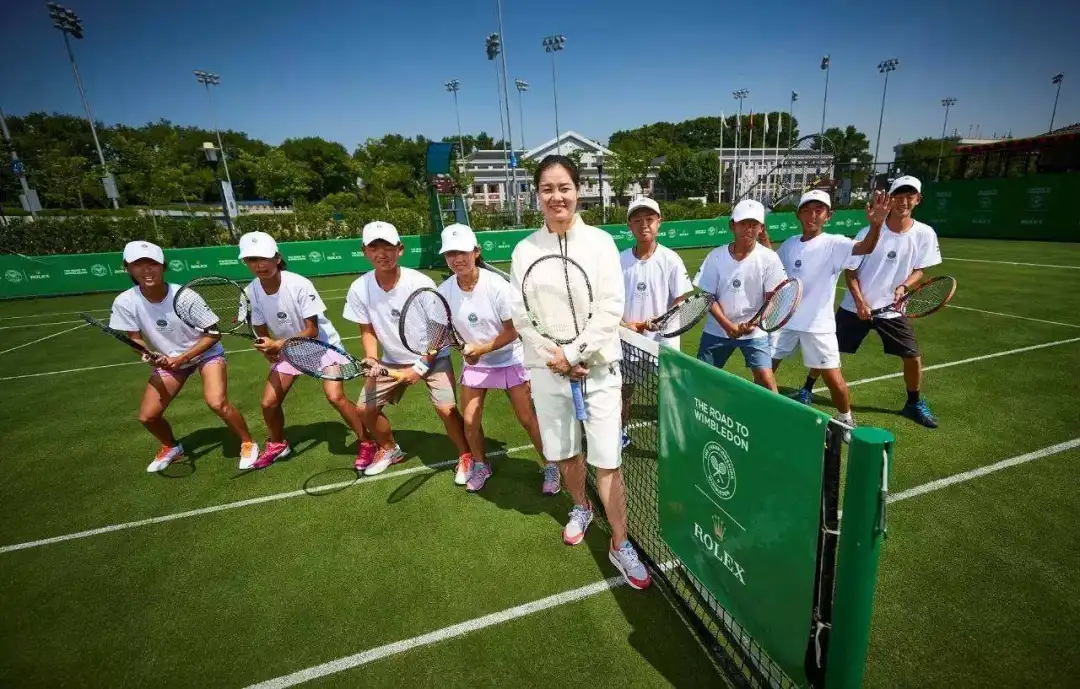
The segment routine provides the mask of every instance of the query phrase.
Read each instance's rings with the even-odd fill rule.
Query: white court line
[[[80,325],[33,340],[2,351],[0,351],[0,355],[2,355],[29,346],[39,343],[44,341],[70,332],[77,329],[84,327],[89,324],[83,322]]]
[[[64,320],[66,321],[61,321],[37,323],[23,324],[7,326],[0,326],[0,330],[16,329],[20,329],[47,326],[57,325],[83,322],[79,320]]]
[[[1080,342],[1080,337],[1079,337],[1024,347],[980,356],[923,367],[923,372],[947,368],[964,364],[987,360],[1010,355],[1052,347],[1076,342]],[[848,387],[902,377],[902,371],[889,374],[847,382]],[[823,386],[814,387],[813,392],[817,393],[825,391],[829,388]]]
[[[463,636],[482,629],[510,621],[562,605],[576,602],[593,595],[624,585],[623,577],[611,577],[601,581],[460,623],[448,626],[428,633],[347,656],[249,686],[248,689],[282,689],[348,670],[421,647]],[[1075,448],[1080,446],[1080,437],[1033,452],[973,470],[936,480],[889,496],[888,503],[897,502],[928,493],[982,476]],[[660,566],[665,571],[677,564],[668,561]]]
[[[960,306],[951,303],[946,306],[947,309],[957,309],[975,312],[992,315],[1043,323],[1075,328],[1080,328],[1080,325],[1069,323],[1054,321],[1023,316],[1007,313],[984,310],[971,307]]]
[[[54,371],[50,371],[4,377],[0,377],[0,381],[6,381],[22,379],[82,372],[122,366],[140,365],[145,366],[146,364],[139,360],[103,365],[98,365],[78,368]],[[228,350],[224,352],[228,355],[254,352],[254,349],[242,349],[238,350]],[[359,335],[353,336],[341,337],[340,340],[345,341],[359,339]]]
[[[942,257],[944,261],[958,261],[1009,265],[1048,268],[1067,269],[1080,270],[1080,266],[1074,265],[1061,265],[1015,262],[981,259],[959,258],[950,256],[948,257]]]
[[[306,496],[311,494],[344,488],[436,469],[456,464],[458,460],[449,460],[428,465],[419,466],[369,477],[364,477],[315,487],[257,497],[239,501],[117,524],[38,540],[12,544],[0,547],[0,554],[22,550],[100,535],[133,528],[179,520],[249,506]],[[532,444],[486,453],[490,457],[503,456],[515,452],[531,448]]]

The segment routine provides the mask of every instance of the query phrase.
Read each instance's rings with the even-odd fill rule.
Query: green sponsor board
[[[660,532],[668,546],[738,622],[795,681],[805,684],[804,662],[812,615],[822,483],[822,472],[827,416],[674,350],[662,346],[660,357],[658,492]]]
[[[122,267],[121,253],[57,255],[27,258],[18,255],[0,254],[0,298],[59,295],[122,290],[131,285]],[[359,239],[281,242],[279,248],[290,270],[309,277],[367,272],[372,266],[363,256]],[[238,257],[234,245],[165,250],[170,281],[181,283],[202,275],[221,275],[239,280],[251,275]],[[713,219],[664,222],[661,227],[660,243],[674,249],[721,246],[732,240],[727,216]],[[405,247],[402,264],[411,267],[444,267],[445,263],[439,253],[439,238],[428,235],[411,235],[401,238]],[[509,261],[515,245],[535,230],[481,231],[477,235],[484,258],[492,262]],[[775,213],[767,216],[768,231],[774,244],[800,232],[794,213]],[[837,211],[825,229],[832,232],[853,234],[865,224],[863,211]],[[620,250],[630,247],[635,242],[626,225],[606,225],[602,228],[613,236]]]
[[[1080,214],[1076,213],[1073,201],[1080,193],[1080,174],[1051,174],[1013,178],[969,179],[926,184],[923,190],[923,200],[915,212],[917,218],[933,227],[940,236],[1069,241],[1080,241]]]

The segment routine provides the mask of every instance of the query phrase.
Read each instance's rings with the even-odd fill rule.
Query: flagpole
[[[779,171],[775,170],[779,163],[779,147],[780,137],[782,130],[782,113],[778,113],[778,117],[776,137],[776,144],[774,150],[774,162],[772,166],[774,169],[774,175],[771,183],[771,187],[776,187],[776,173]]]
[[[723,164],[724,124],[724,115],[722,110],[720,120],[720,139],[718,149],[718,196],[717,203],[722,203],[723,180],[722,182]]]
[[[764,113],[764,119],[761,154],[761,165],[763,169],[763,173],[762,173],[764,185],[763,192],[763,201],[764,199],[764,194],[768,189],[768,171],[765,158],[766,155],[765,150],[767,145],[768,123],[768,113]]]
[[[742,110],[743,100],[748,96],[749,92],[747,89],[740,89],[733,92],[733,96],[739,101],[739,108],[736,125],[735,158],[732,179],[732,196],[731,200],[733,204],[737,198],[738,186],[737,179],[739,172],[740,144],[741,144],[741,130]]]

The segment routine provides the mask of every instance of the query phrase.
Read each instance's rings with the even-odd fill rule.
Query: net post
[[[866,655],[868,647],[881,544],[884,534],[885,486],[894,443],[892,434],[882,429],[867,427],[857,427],[852,430],[848,457],[840,542],[838,555],[832,623],[824,685],[828,689],[854,689],[862,686]]]

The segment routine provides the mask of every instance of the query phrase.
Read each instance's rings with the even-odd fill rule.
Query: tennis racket
[[[738,201],[749,198],[761,201],[770,211],[783,204],[795,203],[802,194],[814,188],[832,188],[834,184],[833,178],[835,149],[830,139],[818,134],[810,134],[792,142],[781,159],[774,164],[765,175],[755,175],[756,181],[749,185],[738,194]]]
[[[766,301],[754,316],[748,322],[749,327],[757,327],[767,332],[772,332],[781,328],[789,321],[795,312],[801,300],[802,292],[801,282],[794,278],[788,278],[777,286]]]
[[[161,355],[152,352],[141,345],[122,332],[111,328],[95,318],[85,313],[79,313],[80,317],[87,323],[97,328],[126,345],[141,355],[145,361],[149,363],[158,360]]]
[[[461,348],[464,343],[454,327],[452,321],[450,306],[441,293],[434,289],[426,287],[417,290],[410,294],[404,305],[399,322],[399,335],[403,344],[410,352],[423,356],[433,356],[446,347]]]
[[[493,266],[481,258],[477,263],[478,266],[489,271],[494,273],[504,279],[508,282],[512,282],[511,277],[509,274]]]
[[[190,327],[211,335],[229,334],[252,340],[261,340],[254,331],[251,321],[251,304],[243,288],[231,280],[218,276],[207,276],[195,279],[183,285],[176,294],[173,305],[174,311],[181,321]]]
[[[922,282],[907,292],[903,298],[892,304],[871,311],[871,316],[879,316],[887,312],[899,313],[911,319],[929,316],[944,307],[954,295],[957,285],[955,278],[948,276],[939,276]]]
[[[548,255],[542,257],[530,265],[524,273],[521,288],[524,306],[530,322],[540,335],[561,346],[573,342],[581,333],[591,319],[593,307],[593,291],[587,276],[580,264],[568,257],[561,255]],[[587,419],[581,381],[571,378],[570,383],[576,418],[580,421]]]
[[[651,331],[661,331],[661,336],[666,338],[678,336],[692,328],[705,317],[716,298],[711,294],[705,293],[697,293],[673,307],[663,314],[653,319],[646,321],[645,328]]]
[[[355,358],[344,349],[315,338],[301,337],[294,337],[286,340],[281,349],[281,356],[294,367],[306,375],[323,380],[343,381],[359,377],[389,376],[400,380],[400,373],[380,365],[374,366]]]

